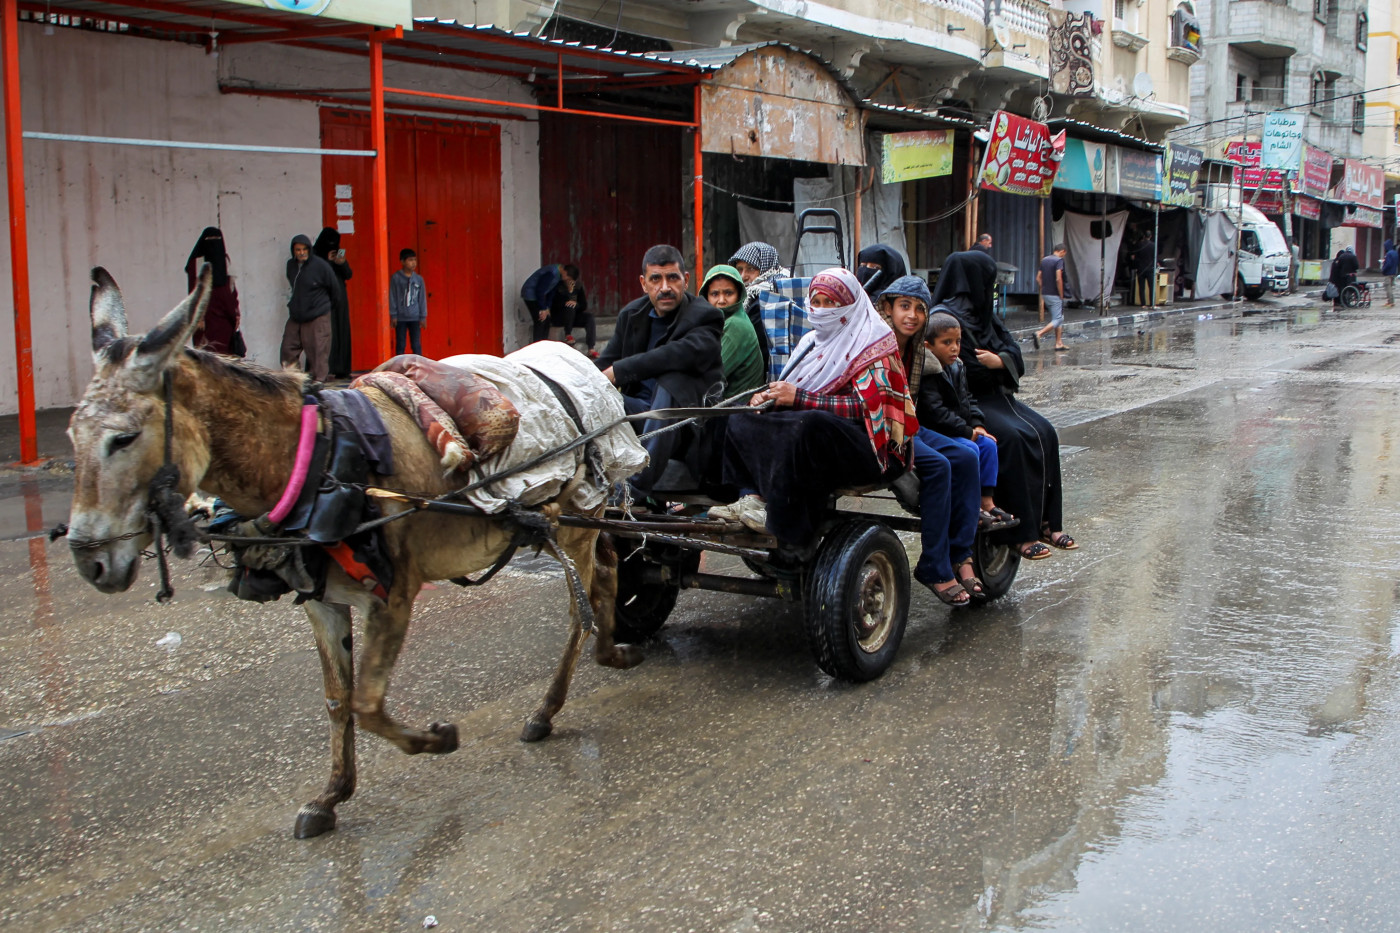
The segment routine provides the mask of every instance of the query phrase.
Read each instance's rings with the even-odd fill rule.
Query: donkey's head
[[[128,336],[125,310],[119,288],[105,268],[94,268],[90,307],[95,374],[72,416],[68,432],[75,454],[75,487],[68,540],[80,574],[104,593],[128,590],[136,577],[141,552],[153,537],[148,517],[149,483],[165,460],[165,402],[163,376],[179,365],[183,350],[206,310],[211,290],[212,268],[206,263],[194,291],[144,336]],[[207,446],[180,443],[178,438],[196,433],[193,416],[176,405],[173,411],[175,425],[172,461],[181,467],[181,492],[191,492],[207,467]]]

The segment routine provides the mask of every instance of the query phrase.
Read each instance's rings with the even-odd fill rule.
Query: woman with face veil
[[[354,276],[351,267],[340,252],[341,235],[335,227],[325,227],[318,236],[312,248],[313,253],[330,263],[341,285],[339,301],[333,305],[331,313],[331,341],[328,366],[329,373],[338,378],[347,378],[351,372],[351,341],[346,282]]]
[[[857,259],[856,275],[872,302],[876,302],[884,290],[897,279],[907,275],[907,268],[904,259],[896,250],[886,244],[873,244],[860,250]]]
[[[209,303],[200,327],[193,336],[193,343],[196,347],[227,355],[244,356],[246,351],[240,332],[240,309],[236,288],[228,270],[229,262],[226,245],[219,227],[207,227],[200,235],[187,261],[186,268],[188,289],[193,292],[202,265],[206,262],[213,267],[213,282]]]
[[[784,548],[800,552],[813,543],[830,493],[837,488],[877,483],[901,474],[908,462],[909,443],[918,429],[894,333],[881,319],[852,273],[840,268],[826,270],[811,279],[806,310],[812,330],[800,339],[780,380],[768,384],[749,400],[753,407],[772,401],[777,408],[760,414],[733,416],[727,422],[724,455],[724,481],[740,490],[741,498],[733,504],[710,508],[709,516],[739,522],[757,532],[771,532]]]
[[[977,250],[950,254],[943,266],[933,296],[934,310],[945,310],[959,319],[962,328],[961,357],[966,366],[969,389],[982,410],[988,432],[997,438],[1000,469],[997,485],[998,504],[1022,519],[1019,526],[992,534],[992,540],[1015,546],[1023,558],[1035,560],[1050,556],[1049,546],[1067,550],[1078,548],[1073,539],[1062,531],[1062,494],[1058,436],[1050,422],[1015,397],[1025,367],[1019,346],[993,311],[993,292],[998,266],[990,256]]]

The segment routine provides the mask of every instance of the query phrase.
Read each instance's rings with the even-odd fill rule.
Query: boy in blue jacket
[[[401,269],[391,275],[389,303],[391,322],[395,330],[395,355],[404,354],[406,335],[411,342],[413,355],[421,355],[421,331],[426,327],[426,296],[424,279],[417,273],[418,261],[415,251],[409,248],[400,250]]]

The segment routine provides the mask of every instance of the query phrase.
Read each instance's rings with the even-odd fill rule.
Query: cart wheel
[[[812,566],[806,597],[806,626],[809,642],[820,669],[835,677],[857,683],[876,679],[893,663],[904,633],[910,597],[910,575],[906,552],[900,539],[885,525],[854,520],[836,527],[823,539]]]
[[[1009,545],[990,543],[987,535],[979,531],[975,538],[973,549],[974,571],[983,584],[984,594],[980,597],[974,597],[974,603],[982,604],[1004,596],[1009,590],[1017,574],[1021,558],[1015,548]]]
[[[622,643],[637,643],[654,636],[664,625],[674,608],[680,592],[679,578],[683,572],[695,572],[699,568],[700,552],[665,546],[641,546],[639,541],[619,538],[618,592],[616,602],[614,633],[616,641]],[[662,574],[666,575],[664,580],[657,578]]]

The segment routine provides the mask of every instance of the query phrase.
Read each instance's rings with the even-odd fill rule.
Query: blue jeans
[[[974,452],[978,457],[979,478],[982,495],[994,495],[999,469],[997,443],[987,436],[980,435],[974,439],[950,438],[961,446]]]
[[[971,556],[980,508],[977,454],[956,441],[922,427],[912,442],[914,468],[920,480],[921,554],[914,571],[915,579],[926,584],[943,582],[954,578],[953,565]]]
[[[650,494],[652,485],[661,477],[680,440],[686,436],[684,429],[670,431],[642,442],[649,455],[648,465],[630,479],[635,497],[644,497]],[[671,395],[667,390],[657,385],[650,400],[623,395],[625,414],[633,415],[648,411],[673,407]],[[634,426],[638,434],[646,434],[666,426],[672,422],[650,419],[641,424],[639,430]]]

